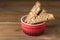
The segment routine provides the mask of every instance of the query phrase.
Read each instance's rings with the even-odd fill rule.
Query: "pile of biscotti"
[[[30,24],[34,24],[46,21],[54,20],[55,19],[53,15],[54,14],[48,13],[43,9],[41,9],[41,5],[39,1],[38,0],[30,11],[25,20],[26,23]]]

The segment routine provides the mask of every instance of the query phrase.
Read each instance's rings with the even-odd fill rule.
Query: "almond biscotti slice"
[[[36,23],[46,21],[53,20],[54,18],[53,14],[44,14],[46,15],[41,15],[37,17],[36,18]]]
[[[33,14],[37,15],[38,13],[41,9],[41,7],[40,9],[41,5],[39,1],[37,1],[29,13],[29,15],[35,15]]]
[[[34,23],[35,21],[35,19],[38,13],[41,9],[40,8],[41,5],[40,2],[37,1],[31,10],[27,16],[25,20],[26,23]],[[33,20],[34,20],[34,21],[33,22]]]
[[[43,11],[39,14],[40,15],[36,17],[36,23],[43,22],[43,21],[47,21],[54,20],[55,19],[53,15],[54,14],[46,13],[45,10],[41,10]]]

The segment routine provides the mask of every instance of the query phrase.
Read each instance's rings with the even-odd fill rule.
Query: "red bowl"
[[[45,30],[46,26],[46,22],[43,22],[39,24],[28,24],[24,22],[24,21],[26,17],[26,15],[22,17],[21,20],[21,25],[24,32],[25,33],[29,35],[38,35],[42,34]]]

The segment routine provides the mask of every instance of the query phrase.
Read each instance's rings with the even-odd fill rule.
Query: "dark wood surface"
[[[56,20],[48,22],[47,23],[46,29],[44,33],[42,35],[38,36],[29,36],[24,34],[21,27],[20,22],[20,18],[24,15],[28,14],[28,13],[34,4],[36,2],[32,1],[5,1],[7,2],[2,1],[1,3],[0,1],[0,40],[60,40],[60,1],[41,1],[42,7],[44,9],[48,12],[53,13],[51,14],[55,14],[54,15],[56,19]]]

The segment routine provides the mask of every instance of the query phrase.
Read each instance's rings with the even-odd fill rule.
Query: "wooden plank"
[[[21,17],[24,15],[28,14],[29,12],[29,10],[28,9],[24,11],[25,10],[17,11],[15,9],[15,11],[11,9],[10,10],[6,9],[8,10],[1,10],[0,13],[0,22],[9,22],[7,21],[12,22],[19,22]],[[55,17],[59,18],[60,16],[60,8],[48,7],[42,7],[48,12],[54,14]]]
[[[24,40],[34,40],[32,39],[37,40],[53,40],[54,38],[54,40],[58,38],[59,40],[60,38],[60,34],[59,36],[60,32],[59,29],[60,31],[60,26],[59,28],[60,25],[58,23],[55,24],[54,22],[52,23],[47,24],[47,27],[43,35],[37,36],[29,36],[23,33],[21,26],[19,23],[20,22],[0,22],[0,39],[3,40],[7,40],[5,39],[9,40],[8,39],[14,40],[18,40],[16,39],[21,40],[19,39]],[[56,27],[57,24],[59,25],[57,26]],[[59,21],[59,23],[60,23],[60,22]],[[5,25],[5,23],[6,23],[6,24]]]
[[[10,22],[19,22],[21,17],[24,15],[28,14],[33,5],[34,5],[35,1],[31,2],[33,1],[5,1],[7,2],[1,1],[3,2],[0,2],[1,3],[0,8],[0,22],[4,22],[2,21],[7,22],[9,21]],[[55,16],[55,17],[59,18],[60,16],[60,1],[53,1],[55,2],[51,1],[41,1],[42,5],[42,8],[46,10],[46,11],[54,14]],[[6,6],[4,6],[5,4],[6,2]],[[28,3],[28,4],[27,5],[27,3]]]
[[[30,7],[28,6],[33,6],[36,1],[0,1],[0,7],[4,8],[7,7],[17,7],[26,6]],[[39,1],[43,4],[41,5],[48,6],[50,5],[51,6],[60,6],[60,1]]]

